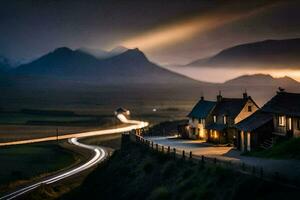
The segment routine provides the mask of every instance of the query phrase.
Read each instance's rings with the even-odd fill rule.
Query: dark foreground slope
[[[108,162],[101,166],[91,173],[80,187],[64,196],[61,199],[125,199],[134,199],[138,200],[143,199],[273,199],[295,199],[300,193],[299,191],[251,177],[226,169],[218,167],[202,166],[191,163],[187,161],[178,160],[174,160],[164,156],[149,152],[145,149],[135,144],[130,144],[117,151]],[[39,191],[31,195],[30,197],[49,199],[49,195],[55,196],[55,188],[44,188]],[[45,193],[49,193],[48,197]]]

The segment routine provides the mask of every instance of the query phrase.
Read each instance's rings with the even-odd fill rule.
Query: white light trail
[[[133,120],[129,120],[122,114],[118,114],[117,117],[122,123],[133,124],[126,127],[104,130],[87,132],[83,133],[65,135],[59,137],[59,139],[68,139],[69,143],[83,148],[88,149],[94,152],[94,156],[87,162],[75,168],[71,169],[67,171],[54,176],[49,177],[43,180],[28,186],[22,188],[14,192],[8,194],[0,198],[0,200],[8,200],[13,199],[35,189],[40,186],[44,184],[51,184],[81,172],[87,169],[92,167],[102,161],[107,157],[108,153],[102,148],[98,146],[94,146],[81,143],[77,141],[77,138],[93,136],[109,134],[116,133],[126,132],[130,131],[134,129],[138,129],[143,128],[150,124],[147,122]],[[53,139],[53,137],[42,138],[29,140],[18,141],[6,143],[0,143],[0,146],[14,145],[19,144],[25,144],[37,142],[46,141],[56,140],[57,138]]]

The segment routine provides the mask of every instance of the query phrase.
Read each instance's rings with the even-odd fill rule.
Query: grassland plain
[[[126,145],[122,145],[121,149],[116,151],[114,155],[105,163],[92,172],[85,180],[80,187],[62,196],[58,196],[57,193],[60,189],[47,186],[40,188],[34,192],[27,195],[23,199],[62,199],[66,200],[87,199],[153,199],[236,199],[294,199],[300,195],[300,191],[296,189],[285,187],[272,182],[267,182],[263,180],[216,166],[202,165],[179,159],[175,160],[165,155],[152,152],[137,144],[131,143]]]
[[[48,175],[54,172],[73,166],[78,163],[84,160],[83,156],[74,152],[70,149],[66,143],[47,142],[45,143],[31,144],[14,146],[4,147],[0,147],[0,158],[1,162],[0,169],[0,193],[14,188],[19,185],[25,184]]]
[[[120,127],[124,125],[113,115],[91,115],[63,114],[67,111],[56,111],[56,114],[51,111],[43,111],[43,112],[31,114],[20,112],[0,112],[0,142],[4,142],[17,140],[37,138],[51,136],[56,136],[58,130],[58,134],[62,135],[104,129],[112,127]],[[57,114],[57,112],[62,112],[62,114]],[[34,110],[37,112],[38,110]]]

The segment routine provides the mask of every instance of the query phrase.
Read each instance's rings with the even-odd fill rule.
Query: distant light
[[[155,108],[153,108],[152,111],[155,112],[158,110]]]

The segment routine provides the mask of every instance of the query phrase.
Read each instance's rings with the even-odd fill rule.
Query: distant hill
[[[224,50],[214,56],[207,58],[196,60],[188,64],[188,66],[195,66],[206,67],[210,66],[219,67],[228,67],[241,68],[245,67],[264,68],[300,68],[300,40],[298,37],[297,39],[275,40],[268,40],[259,42],[244,44],[232,47]]]
[[[262,74],[257,74],[253,75],[244,75],[230,80],[225,82],[224,85],[228,85],[228,86],[232,85],[243,86],[270,86],[285,87],[296,86],[300,86],[300,83],[293,79],[287,76],[280,78],[275,78],[270,75]]]
[[[171,84],[180,84],[178,83],[187,84],[185,83],[192,84],[200,83],[186,77],[167,70],[149,61],[144,54],[144,53],[137,49],[133,49],[127,50],[119,55],[104,59],[99,59],[82,51],[76,50],[75,51],[65,47],[63,47],[55,50],[30,63],[20,66],[15,70],[15,74],[19,76],[49,77],[69,80],[90,82],[102,84],[133,84],[137,83],[158,84],[162,83]]]

